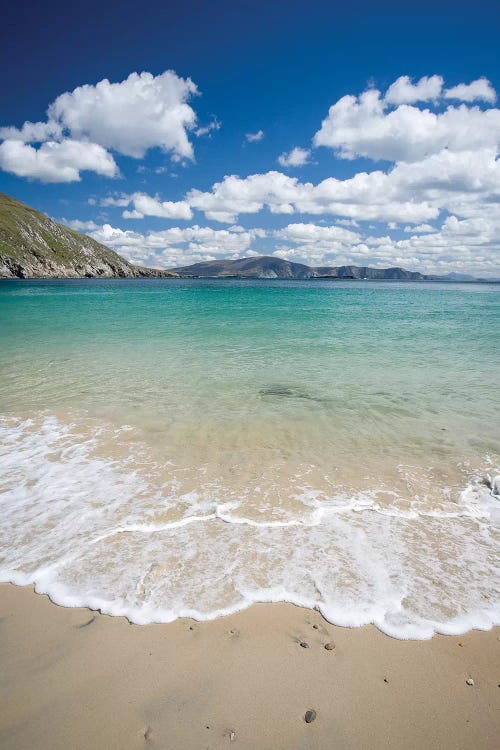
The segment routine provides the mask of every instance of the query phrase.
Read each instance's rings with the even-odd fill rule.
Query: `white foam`
[[[443,500],[437,508],[382,490],[334,494],[326,501],[313,488],[303,490],[301,512],[248,515],[246,506],[235,501],[220,502],[221,489],[202,488],[184,494],[177,481],[155,483],[155,467],[138,460],[102,455],[104,427],[64,423],[51,415],[39,420],[0,421],[0,505],[3,521],[0,537],[0,579],[23,585],[31,583],[61,606],[88,606],[112,615],[122,615],[137,623],[168,622],[181,616],[205,620],[235,612],[258,602],[286,601],[319,610],[332,623],[351,627],[371,623],[396,638],[430,638],[434,632],[461,633],[473,628],[486,629],[500,622],[497,520],[499,516],[498,477],[485,485],[479,472],[455,499]]]

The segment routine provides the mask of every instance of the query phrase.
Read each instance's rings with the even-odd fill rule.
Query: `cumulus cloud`
[[[81,179],[80,172],[86,170],[108,177],[118,176],[118,168],[112,156],[101,145],[69,139],[65,139],[59,142],[49,141],[44,143],[37,149],[19,140],[13,140],[9,139],[0,144],[0,168],[5,171],[21,177],[26,177],[40,180],[44,182],[75,182]]]
[[[278,158],[278,162],[284,167],[299,167],[309,164],[310,150],[299,147],[295,147],[290,152],[281,154]]]
[[[446,99],[454,99],[466,102],[479,101],[483,101],[492,104],[496,102],[496,93],[491,84],[486,78],[480,78],[468,84],[460,84],[445,91],[444,95]]]
[[[418,82],[414,84],[409,76],[402,76],[395,81],[388,89],[385,96],[385,101],[392,104],[409,104],[421,101],[437,100],[441,94],[444,81],[442,77],[438,75],[434,75],[429,77],[422,77]]]
[[[0,140],[14,140],[29,143],[38,143],[55,139],[60,139],[63,134],[63,129],[60,123],[50,120],[47,122],[41,122],[33,123],[29,121],[25,122],[21,128],[17,128],[12,126],[0,127]]]
[[[153,197],[143,193],[135,193],[129,196],[129,201],[133,206],[133,212],[123,212],[124,218],[144,218],[144,216],[152,216],[170,219],[184,219],[188,220],[192,218],[192,212],[188,203],[184,201],[162,201],[157,197]]]
[[[263,174],[256,174],[243,178],[234,175],[225,177],[222,182],[214,184],[211,193],[192,190],[187,194],[186,199],[192,207],[204,212],[208,219],[226,223],[234,223],[240,214],[257,213],[266,207],[271,213],[280,214],[306,213],[313,214],[331,214],[354,219],[391,221],[420,223],[437,217],[440,209],[426,200],[417,200],[411,191],[400,190],[393,176],[380,171],[356,174],[353,178],[344,180],[329,178],[317,184],[305,183],[276,171]]]
[[[335,242],[351,245],[360,242],[360,234],[335,225],[327,226],[323,226],[311,223],[292,223],[274,233],[276,237],[289,241],[312,244],[328,242],[328,243]]]
[[[0,128],[0,139],[4,139],[2,166],[7,163],[10,171],[21,176],[31,177],[45,181],[58,181],[65,182],[78,180],[80,169],[89,169],[105,176],[114,176],[117,170],[109,150],[134,158],[141,158],[149,149],[157,147],[170,154],[173,160],[193,159],[193,149],[188,133],[196,127],[196,114],[188,102],[198,91],[196,86],[189,78],[183,79],[173,71],[167,71],[156,77],[147,72],[130,74],[124,81],[113,83],[105,79],[94,85],[84,85],[61,95],[47,107],[47,122],[26,122],[21,128],[9,127]],[[219,126],[215,120],[205,129],[212,130]],[[38,150],[30,143],[43,143]],[[69,161],[71,152],[75,155],[74,162]],[[80,143],[78,148],[67,144]],[[82,156],[84,151],[89,152],[87,157]]]
[[[263,139],[265,134],[263,130],[258,130],[257,132],[253,133],[246,133],[245,137],[246,141],[251,143],[253,142],[257,142]]]
[[[404,232],[413,234],[418,233],[428,233],[436,231],[435,227],[429,224],[421,224],[416,226],[411,226],[409,225],[404,228]]]
[[[252,242],[258,237],[265,236],[265,231],[260,229],[244,230],[240,227],[217,230],[196,225],[187,228],[173,227],[164,231],[140,233],[115,227],[105,224],[89,234],[96,240],[114,249],[132,262],[160,268],[169,268],[222,257],[239,257],[252,252]]]
[[[173,71],[167,71],[157,77],[147,72],[130,74],[127,79],[119,83],[111,83],[107,78],[94,85],[85,85],[59,96],[48,108],[48,120],[59,123],[74,136],[84,138],[128,156],[141,158],[149,148],[158,147],[180,158],[193,158],[193,149],[186,132],[196,124],[196,114],[187,102],[197,91],[196,85],[189,79],[183,79]]]
[[[126,207],[130,205],[131,197],[130,195],[123,193],[115,194],[105,197],[100,200],[100,207]]]
[[[359,157],[395,162],[420,160],[446,149],[455,152],[471,150],[491,146],[497,146],[500,140],[500,109],[483,110],[476,106],[470,107],[463,104],[456,107],[448,106],[445,111],[439,113],[402,103],[394,109],[388,109],[388,103],[377,89],[369,89],[358,97],[350,95],[343,97],[330,107],[328,115],[323,121],[320,130],[314,135],[313,145],[331,147],[341,158],[352,159]]]

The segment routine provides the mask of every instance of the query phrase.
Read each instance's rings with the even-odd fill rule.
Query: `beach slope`
[[[495,749],[500,727],[500,629],[457,636],[436,636],[430,641],[402,641],[389,638],[372,627],[347,629],[330,626],[319,613],[284,604],[261,604],[239,614],[205,623],[182,619],[168,625],[137,626],[84,609],[59,608],[29,589],[4,584],[0,586],[0,659],[3,677],[0,687],[0,744],[3,750],[63,750],[159,748],[163,750],[238,748],[245,750],[274,750],[376,748]],[[304,717],[308,710],[317,712],[314,720],[307,724]]]

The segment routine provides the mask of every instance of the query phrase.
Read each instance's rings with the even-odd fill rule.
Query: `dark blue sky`
[[[123,219],[120,211],[99,217],[96,207],[104,196],[117,192],[131,194],[138,191],[170,201],[179,201],[192,188],[207,191],[227,174],[248,175],[282,169],[276,159],[296,146],[308,149],[331,105],[347,94],[357,96],[372,85],[384,92],[400,76],[407,75],[415,81],[424,76],[441,75],[448,87],[486,77],[494,89],[500,90],[498,43],[500,28],[500,12],[493,3],[421,2],[405,8],[403,3],[271,2],[123,2],[88,2],[84,5],[56,2],[40,4],[21,2],[7,4],[0,26],[1,92],[0,126],[21,126],[26,121],[45,121],[47,106],[64,92],[105,79],[121,83],[132,72],[148,71],[156,76],[169,69],[196,83],[201,95],[190,100],[201,127],[216,118],[222,126],[209,137],[193,138],[195,161],[172,168],[169,154],[152,147],[140,161],[113,153],[123,178],[114,180],[90,171],[81,171],[81,181],[58,183],[14,174],[12,169],[0,172],[0,189],[58,218],[89,220],[144,232],[178,226],[180,222],[147,216],[141,223]],[[392,162],[368,158],[338,159],[334,149],[315,149],[304,168],[286,173],[316,184],[329,177],[348,178],[363,170],[390,169]],[[256,214],[241,215],[237,223],[250,227],[279,228],[292,221],[335,221],[334,217],[305,216],[301,210],[293,216]],[[246,143],[244,134],[261,130],[266,134],[260,142]],[[196,212],[193,222],[217,228],[213,221]],[[439,215],[444,219],[452,212],[445,206]],[[166,171],[158,175],[154,170],[164,166]],[[376,223],[376,232],[386,231]]]

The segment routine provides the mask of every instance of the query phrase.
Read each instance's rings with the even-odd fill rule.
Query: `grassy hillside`
[[[134,266],[112,250],[90,238],[53,221],[44,214],[0,192],[0,277],[83,277],[87,276],[124,277],[156,276],[173,275],[169,273]]]

